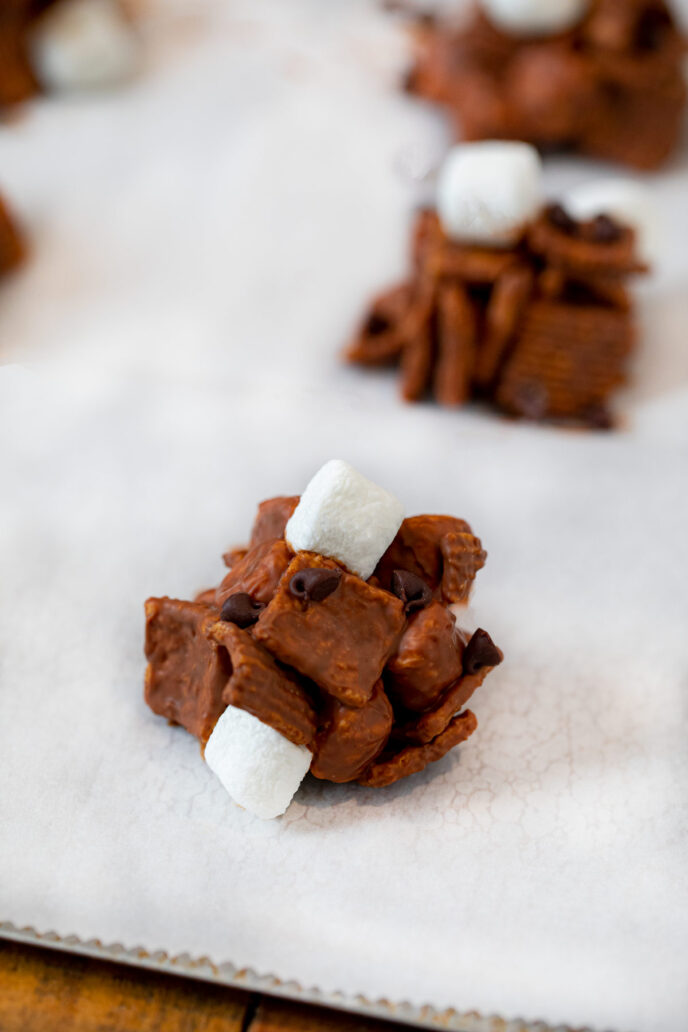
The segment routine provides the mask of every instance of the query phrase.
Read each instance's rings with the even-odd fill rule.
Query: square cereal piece
[[[358,577],[345,571],[335,562],[314,553],[300,552],[295,557],[282,579],[273,599],[261,614],[253,632],[255,637],[279,659],[313,681],[336,698],[350,706],[363,706],[371,698],[374,688],[405,624],[403,603],[395,597],[366,583]],[[290,593],[289,586],[295,574],[312,568],[342,571],[341,580],[335,591],[321,602],[303,601]]]
[[[268,603],[273,596],[279,582],[290,562],[293,554],[283,539],[272,539],[254,546],[232,566],[217,590],[216,605],[221,608],[228,597],[237,593],[248,593],[255,602]]]
[[[309,745],[314,738],[317,726],[317,717],[307,693],[294,677],[278,666],[269,652],[254,640],[248,632],[231,623],[219,621],[210,626],[209,635],[212,640],[227,651],[231,673],[223,691],[223,701],[250,713],[283,735],[296,745]]]
[[[485,564],[487,554],[482,547],[481,541],[469,531],[449,532],[443,535],[440,546],[443,563],[440,589],[441,597],[447,604],[460,603],[468,600],[476,574]]]
[[[395,732],[400,740],[417,744],[426,744],[432,741],[443,732],[455,716],[460,713],[475,692],[482,684],[493,668],[483,668],[477,672],[461,676],[456,682],[448,687],[432,709],[426,711],[407,723],[399,725],[395,728]]]
[[[464,638],[456,626],[454,615],[442,604],[435,602],[412,615],[395,653],[388,662],[384,675],[385,686],[391,699],[406,709],[414,711],[427,710],[435,704],[444,690],[460,677],[462,670],[462,657],[465,645]]]
[[[422,578],[428,585],[437,599],[448,604],[466,601],[476,574],[484,566],[487,555],[478,539],[472,534],[470,526],[464,521],[450,516],[432,515],[421,515],[404,520],[397,535],[376,568],[375,574],[383,588],[388,588],[395,569],[407,570]]]
[[[258,511],[252,528],[249,547],[252,548],[259,544],[278,538],[283,538],[286,525],[290,518],[300,499],[299,496],[279,496],[263,501],[258,507]]]
[[[453,718],[446,728],[428,744],[404,745],[397,752],[385,750],[379,759],[369,766],[367,770],[357,779],[359,784],[371,787],[385,787],[401,779],[424,769],[427,765],[440,759],[459,743],[466,740],[477,728],[477,718],[469,709]]]
[[[338,783],[355,780],[381,752],[389,737],[393,722],[393,711],[380,680],[375,686],[371,700],[363,707],[353,708],[331,699],[324,728],[318,735],[310,772],[316,777]]]
[[[228,679],[228,671],[223,663],[223,657],[217,645],[206,637],[206,629],[216,618],[216,613],[206,605],[164,597],[148,599],[145,604],[146,618],[145,654],[149,662],[145,679],[145,700],[154,712],[183,727],[205,743],[225,706],[222,694]]]
[[[503,653],[495,644],[487,632],[478,628],[467,642],[462,654],[462,675],[442,693],[439,699],[433,707],[405,723],[398,724],[395,730],[395,736],[402,740],[423,744],[429,743],[445,730],[454,716],[461,711],[473,694],[483,683],[488,674],[503,661]],[[460,632],[463,638],[465,632]]]
[[[496,404],[511,414],[528,418],[586,419],[589,413],[603,406],[612,390],[624,382],[626,363],[635,339],[634,325],[628,313],[600,305],[562,303],[543,300],[533,303],[526,314],[510,357],[500,374],[495,395]]]

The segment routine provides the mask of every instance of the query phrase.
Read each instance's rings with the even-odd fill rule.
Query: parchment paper
[[[336,358],[370,294],[404,272],[410,214],[419,194],[409,175],[440,156],[446,141],[443,120],[393,89],[406,50],[399,24],[366,2],[305,0],[186,4],[159,3],[144,9],[146,60],[138,81],[116,96],[42,101],[0,135],[0,184],[28,222],[34,250],[31,262],[0,294],[0,565],[0,918],[59,932],[227,960],[326,989],[637,1032],[682,1032],[688,1007],[686,844],[688,633],[687,154],[652,181],[666,224],[663,267],[639,292],[645,333],[635,384],[622,400],[623,432],[587,434],[510,424],[486,413],[400,405],[395,376],[342,368]],[[508,657],[474,701],[481,727],[468,744],[421,775],[384,791],[306,783],[284,820],[263,824],[235,807],[200,759],[196,741],[150,714],[142,703],[142,602],[149,593],[184,597],[222,578],[221,551],[245,538],[257,501],[274,494],[298,492],[323,460],[343,456],[405,500],[409,512],[449,512],[470,519],[491,554],[474,599],[475,614]],[[614,171],[561,160],[547,169],[551,189]]]

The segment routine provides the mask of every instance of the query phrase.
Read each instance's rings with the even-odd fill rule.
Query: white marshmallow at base
[[[526,143],[502,141],[484,141],[457,145],[450,151],[440,171],[437,187],[437,210],[445,232],[456,241],[497,248],[510,246],[518,240],[527,224],[533,220],[543,205],[542,162],[535,148]]]
[[[394,496],[363,476],[345,461],[335,459],[328,462],[316,473],[306,488],[285,529],[285,538],[294,551],[308,550],[335,559],[365,580],[371,576],[378,562],[396,535],[404,517],[403,505]]]
[[[312,760],[312,753],[304,746],[295,745],[281,734],[248,712],[230,705],[219,718],[205,746],[205,761],[237,804],[261,819],[271,819],[281,815],[285,812],[309,768]]]
[[[573,27],[583,19],[590,5],[588,0],[482,0],[483,7],[491,21],[505,32],[517,35],[536,36],[544,36],[562,32]]]
[[[137,39],[117,0],[62,0],[40,18],[30,40],[32,65],[39,80],[46,89],[57,91],[73,91],[103,88],[120,83],[132,75],[136,67],[138,55]]]
[[[562,202],[566,210],[577,220],[587,220],[605,214],[633,228],[636,234],[638,252],[643,260],[654,263],[658,260],[661,250],[661,234],[659,213],[648,189],[630,179],[618,178],[592,181],[576,187],[563,196]]]

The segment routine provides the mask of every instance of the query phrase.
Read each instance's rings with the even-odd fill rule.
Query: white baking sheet
[[[407,174],[443,153],[443,121],[393,90],[406,47],[397,23],[362,0],[165,3],[145,7],[146,62],[138,81],[118,96],[40,102],[0,136],[0,184],[26,219],[35,253],[0,296],[0,659],[0,919],[60,933],[211,957],[332,990],[634,1032],[683,1032],[688,1008],[686,842],[688,635],[688,162],[687,153],[651,182],[666,223],[662,269],[639,291],[646,334],[635,383],[620,402],[626,429],[615,435],[573,433],[506,423],[487,414],[398,404],[395,377],[342,368],[335,357],[370,294],[403,272],[410,211],[419,193]],[[261,823],[234,806],[201,761],[194,740],[151,715],[142,703],[142,600],[149,594],[189,595],[223,576],[219,553],[245,536],[258,499],[300,490],[319,463],[342,455],[406,500],[409,512],[447,512],[470,518],[491,554],[475,595],[475,611],[508,656],[475,701],[480,730],[462,749],[421,775],[384,791],[307,783],[282,821]],[[547,170],[552,190],[611,170],[560,160]]]

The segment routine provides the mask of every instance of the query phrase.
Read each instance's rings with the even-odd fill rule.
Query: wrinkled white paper
[[[0,918],[46,930],[227,960],[327,989],[634,1032],[683,1032],[688,1005],[686,847],[688,624],[688,196],[686,155],[650,180],[666,222],[663,267],[639,291],[645,335],[633,386],[620,402],[626,426],[617,434],[590,434],[511,424],[489,414],[400,404],[395,375],[343,368],[336,358],[370,295],[404,273],[411,210],[421,192],[409,174],[436,161],[446,142],[443,119],[394,90],[406,48],[398,22],[362,0],[160,3],[143,18],[147,63],[138,81],[117,95],[41,101],[0,136],[0,185],[26,220],[34,253],[0,296],[0,658]],[[150,714],[142,702],[142,602],[149,593],[186,597],[222,578],[221,551],[245,538],[258,500],[299,490],[326,458],[344,457],[405,501],[409,512],[449,512],[470,519],[491,555],[479,578],[473,609],[508,657],[472,703],[481,725],[469,743],[423,774],[383,791],[307,782],[284,819],[264,824],[235,807],[203,763],[195,740]],[[611,171],[588,162],[558,161],[547,167],[551,192]]]

